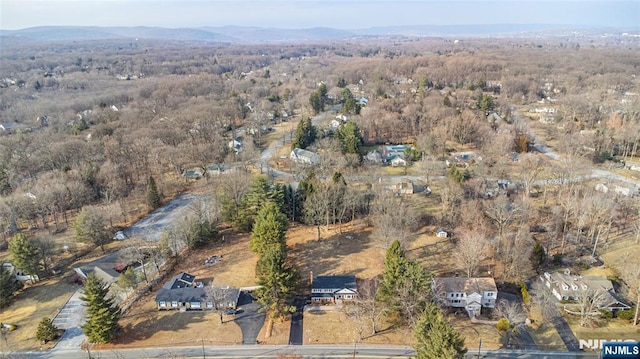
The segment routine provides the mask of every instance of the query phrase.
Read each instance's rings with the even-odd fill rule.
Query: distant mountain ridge
[[[297,29],[267,28],[260,27],[238,26],[182,28],[144,27],[54,26],[35,27],[17,30],[0,30],[0,42],[15,43],[121,39],[143,39],[229,43],[266,43],[314,41],[349,38],[363,36],[466,36],[533,35],[540,32],[567,31],[573,29],[584,30],[588,27],[561,25],[526,24],[521,25],[507,24],[495,24],[491,25],[452,25],[448,26],[422,25],[393,26],[346,30],[324,27]],[[622,31],[618,29],[606,29],[612,31]]]

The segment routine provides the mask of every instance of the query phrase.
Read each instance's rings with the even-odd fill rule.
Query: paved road
[[[260,311],[261,307],[258,303],[254,302],[251,296],[246,292],[242,292],[238,301],[238,308],[242,311],[236,315],[234,321],[240,328],[243,336],[242,345],[257,344],[257,337],[264,324],[266,316],[264,312]]]
[[[356,347],[354,357],[354,347],[350,345],[316,345],[294,346],[280,346],[246,345],[248,346],[206,347],[197,346],[191,347],[155,348],[97,351],[91,351],[92,358],[109,359],[136,359],[159,358],[225,358],[246,359],[259,357],[265,359],[272,358],[276,359],[287,354],[295,354],[300,355],[304,358],[368,358],[372,359],[395,358],[409,358],[415,356],[415,352],[411,347],[399,346],[376,346],[372,345]],[[530,359],[546,358],[551,359],[593,359],[598,358],[598,353],[581,353],[509,350],[487,351],[482,350],[479,356],[481,358]],[[18,359],[24,358],[43,359],[67,359],[88,358],[87,353],[79,350],[52,352],[12,353],[10,357]],[[473,351],[464,356],[468,358],[478,358],[478,352]]]
[[[306,297],[296,297],[294,300],[293,305],[296,306],[296,312],[292,314],[290,329],[289,341],[289,345],[303,345],[303,319]]]
[[[160,241],[163,231],[172,225],[184,219],[189,213],[189,207],[199,196],[189,193],[184,193],[179,195],[163,206],[159,208],[130,227],[123,231],[128,238],[136,237],[151,241]]]

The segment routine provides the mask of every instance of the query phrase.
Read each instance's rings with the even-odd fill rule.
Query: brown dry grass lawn
[[[640,340],[640,327],[634,327],[632,324],[625,320],[618,319],[600,320],[596,326],[591,328],[580,326],[578,316],[563,314],[575,335],[579,339],[587,340],[590,339],[625,339]]]
[[[305,344],[348,344],[359,340],[359,325],[350,317],[341,311],[337,310],[335,311],[316,311],[304,313],[304,328],[303,339]],[[411,332],[404,328],[389,328],[383,324],[379,326],[380,332],[372,337],[370,334],[370,330],[367,325],[364,326],[363,337],[361,343],[372,344],[407,345],[411,345],[412,341],[412,336]]]
[[[529,327],[527,329],[540,350],[566,350],[564,343],[553,324],[549,322],[543,322],[541,312],[539,307],[533,306],[529,312],[529,317],[533,320],[533,324]]]
[[[242,343],[242,335],[238,326],[232,322],[232,317],[224,316],[225,323],[221,324],[217,313],[209,311],[190,311],[186,312],[172,311],[158,311],[154,300],[156,292],[151,292],[143,297],[129,311],[121,321],[123,331],[114,344],[101,346],[105,349],[115,348],[201,345],[204,341],[204,345],[236,345]]]
[[[35,339],[35,335],[38,324],[42,318],[49,317],[51,320],[79,287],[71,283],[68,277],[63,279],[58,279],[44,280],[33,285],[29,285],[17,294],[13,303],[7,308],[0,312],[0,322],[14,324],[18,326],[16,330],[8,333],[6,342],[0,340],[0,349],[16,351],[25,350],[37,350],[41,348],[45,349],[50,347],[50,345],[43,345]]]
[[[338,226],[329,226],[328,230],[322,225],[321,230],[321,239],[317,241],[317,229],[313,226],[302,226],[298,225],[291,227],[287,233],[287,242],[290,248],[289,256],[302,275],[302,280],[307,282],[311,271],[314,276],[321,275],[346,275],[350,274],[362,279],[374,277],[382,272],[385,251],[370,238],[371,228],[366,226],[363,222],[355,221],[356,222],[343,225],[341,234]]]

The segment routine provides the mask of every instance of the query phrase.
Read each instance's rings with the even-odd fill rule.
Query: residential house
[[[7,262],[2,264],[2,268],[9,271],[9,273],[13,276],[15,281],[23,282],[28,281],[38,280],[38,276],[34,275],[30,275],[15,267],[12,263]]]
[[[382,155],[379,151],[375,150],[371,150],[365,157],[365,161],[372,164],[381,164],[383,161]]]
[[[399,155],[395,155],[389,159],[389,161],[393,167],[404,167],[407,165],[406,161],[402,156],[398,154]]]
[[[398,180],[392,179],[386,186],[386,188],[392,190],[393,193],[397,195],[410,194],[414,194],[414,186],[412,181],[406,178],[402,178]]]
[[[224,164],[212,164],[214,165],[207,166],[207,168],[206,169],[208,174],[211,175],[213,174],[218,175],[224,172],[225,170]]]
[[[588,291],[597,291],[603,298],[602,302],[599,306],[599,309],[612,311],[629,309],[630,307],[618,296],[613,287],[612,282],[604,277],[593,276],[591,277],[583,277],[572,273],[568,268],[564,272],[544,273],[540,278],[558,301],[571,301],[576,300]]]
[[[298,148],[296,148],[291,151],[290,155],[290,159],[296,163],[301,164],[316,165],[320,163],[320,156],[313,152]]]
[[[436,296],[440,298],[445,305],[454,308],[464,308],[470,317],[474,317],[481,314],[482,308],[494,308],[497,297],[497,288],[493,278],[474,278],[452,277],[438,277],[433,279],[432,288]]]
[[[357,286],[355,276],[351,275],[332,275],[328,276],[318,276],[312,279],[311,301],[316,304],[323,303],[339,303],[345,300],[352,300],[356,298],[357,294]]]
[[[202,168],[194,168],[186,171],[182,174],[187,178],[192,179],[198,179],[202,177],[203,177],[204,174]]]
[[[228,147],[234,150],[235,153],[237,153],[241,151],[242,150],[243,138],[244,137],[239,136],[228,142]]]
[[[124,272],[128,267],[128,265],[120,260],[120,252],[117,251],[75,268],[74,269],[79,279],[83,281],[86,279],[89,274],[93,273],[103,282],[107,285],[110,285],[118,280],[120,273]]]
[[[155,301],[159,310],[171,310],[173,309],[182,311],[191,310],[200,310],[218,308],[236,308],[240,293],[239,289],[230,287],[220,287],[223,293],[222,298],[213,298],[207,295],[207,293],[202,282],[195,282],[195,276],[188,273],[182,272],[171,278],[163,287],[158,290]],[[219,303],[214,303],[214,299],[220,301]]]

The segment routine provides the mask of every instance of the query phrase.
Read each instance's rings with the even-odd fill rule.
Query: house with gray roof
[[[84,281],[90,273],[94,273],[106,286],[116,282],[121,272],[127,269],[128,265],[120,260],[120,252],[116,251],[108,255],[74,268],[73,268],[80,280]]]
[[[482,308],[494,308],[497,297],[497,287],[493,278],[438,277],[433,279],[432,286],[435,296],[439,298],[446,306],[454,308],[464,308],[470,317],[475,317],[481,313]]]
[[[320,156],[316,153],[307,150],[296,148],[291,151],[290,155],[290,159],[299,164],[316,165],[320,163]]]
[[[564,272],[555,272],[553,273],[545,272],[540,278],[558,301],[574,301],[589,291],[596,291],[601,297],[601,302],[598,309],[612,311],[629,309],[631,307],[621,299],[616,292],[611,281],[604,277],[592,276],[587,276],[583,277],[576,274],[572,274],[569,269],[565,269]]]
[[[313,277],[312,280],[311,301],[316,304],[325,303],[339,303],[345,300],[354,300],[357,296],[357,285],[355,276],[351,275],[332,275],[328,276],[321,276]]]
[[[238,300],[240,294],[240,290],[229,286],[216,288],[216,292],[215,299],[204,286],[202,282],[195,282],[195,276],[188,273],[182,272],[173,277],[158,290],[155,301],[159,310],[178,310],[182,311],[193,310],[201,310],[219,308],[236,308]]]

